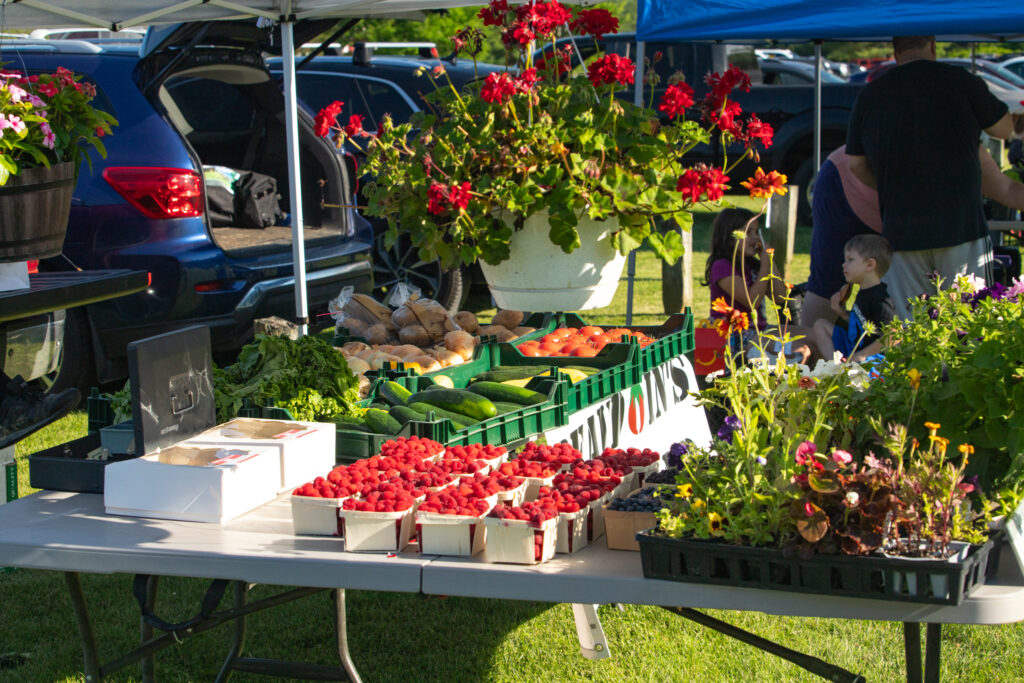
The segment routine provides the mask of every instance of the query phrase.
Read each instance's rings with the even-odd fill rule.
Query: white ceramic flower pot
[[[528,311],[573,311],[605,307],[611,303],[618,286],[626,258],[611,246],[611,233],[619,226],[615,220],[595,221],[584,216],[577,227],[581,240],[581,246],[568,255],[550,240],[547,212],[543,212],[527,217],[523,230],[513,233],[510,242],[511,258],[495,266],[479,262],[498,308]]]

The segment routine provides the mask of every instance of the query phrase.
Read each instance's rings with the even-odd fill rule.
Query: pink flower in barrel
[[[61,66],[53,73],[25,75],[7,65],[0,65],[0,187],[30,168],[48,167],[70,161],[76,170],[83,160],[91,165],[90,147],[104,158],[107,152],[100,138],[110,134],[117,121],[111,114],[92,104],[96,95],[95,85]]]

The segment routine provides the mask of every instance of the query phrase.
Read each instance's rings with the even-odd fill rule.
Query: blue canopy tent
[[[638,0],[637,40],[726,40],[765,39],[789,42],[815,40],[886,40],[895,35],[935,35],[950,41],[1005,41],[1024,40],[1024,4],[1014,0],[978,0],[971,2],[960,0],[832,0],[827,3],[816,0],[704,0],[698,2],[667,2],[663,0]]]

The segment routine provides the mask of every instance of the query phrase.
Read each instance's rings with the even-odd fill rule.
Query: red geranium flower
[[[696,170],[691,168],[686,170],[679,178],[677,182],[676,191],[683,193],[684,196],[689,196],[692,202],[699,202],[705,190],[702,175]]]
[[[704,172],[704,181],[706,185],[706,190],[709,201],[718,201],[724,194],[725,190],[730,189],[726,183],[730,180],[720,168],[711,168]]]
[[[523,5],[519,8],[523,15],[529,16],[534,29],[539,34],[543,36],[550,36],[558,27],[567,23],[572,19],[572,12],[555,0],[550,0],[546,2],[537,2]]]
[[[464,210],[468,208],[468,203],[470,199],[471,182],[465,181],[459,185],[454,185],[449,188],[449,200],[453,208]]]
[[[321,137],[326,137],[329,133],[331,128],[336,122],[336,118],[341,112],[344,103],[340,101],[334,101],[326,107],[319,111],[315,118],[315,134]]]
[[[626,85],[633,84],[635,79],[635,63],[628,58],[615,54],[607,54],[589,65],[588,70],[588,76],[595,88],[603,84],[617,84]]]
[[[761,121],[756,115],[751,114],[746,125],[746,138],[751,143],[757,138],[765,148],[771,147],[773,140],[774,131],[771,125]]]
[[[556,77],[569,73],[571,69],[572,47],[568,44],[567,49],[551,54],[545,55],[536,61],[536,68],[541,71],[546,72],[552,72],[557,70]]]
[[[441,215],[445,213],[447,209],[447,193],[444,185],[437,183],[433,183],[428,190],[428,202],[427,209],[429,214],[436,215]]]
[[[509,8],[506,0],[491,0],[488,6],[483,8],[478,12],[477,16],[482,19],[485,26],[502,26]]]
[[[599,41],[607,33],[618,33],[619,20],[607,10],[599,9],[580,10],[576,19],[572,22],[571,27],[574,31],[593,36]]]
[[[363,121],[364,117],[362,115],[354,114],[350,116],[349,123],[344,128],[346,134],[350,137],[365,136],[366,134],[363,128]]]
[[[515,85],[508,73],[491,72],[486,78],[481,88],[480,95],[483,100],[489,103],[494,103],[503,104],[506,98],[509,97],[515,93]]]
[[[687,108],[693,105],[693,90],[687,83],[679,83],[668,86],[662,97],[658,109],[667,114],[671,118],[684,115]]]
[[[525,69],[519,76],[513,78],[516,91],[522,93],[531,92],[536,84],[540,81],[536,68]]]

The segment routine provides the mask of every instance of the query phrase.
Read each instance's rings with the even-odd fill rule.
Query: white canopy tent
[[[283,55],[294,54],[293,22],[316,18],[422,18],[422,11],[480,5],[484,0],[0,0],[0,30],[79,26],[107,28],[115,31],[125,27],[176,23],[257,18],[280,24]],[[283,62],[286,107],[287,147],[293,240],[296,317],[302,334],[306,333],[308,314],[306,298],[303,229],[294,60],[285,58]]]

